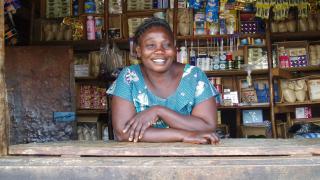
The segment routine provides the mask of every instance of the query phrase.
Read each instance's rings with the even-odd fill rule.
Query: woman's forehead
[[[169,35],[172,34],[168,31],[170,30],[168,30],[164,27],[160,26],[153,26],[145,30],[145,32],[141,35],[144,35],[149,33],[158,32],[162,32]]]
[[[152,27],[148,29],[143,33],[141,35],[139,39],[141,40],[142,39],[147,40],[144,38],[150,39],[159,38],[159,35],[158,33],[163,33],[163,35],[168,37],[169,40],[173,40],[173,34],[170,32],[165,28],[160,26],[159,27],[153,26],[155,27]],[[158,35],[153,36],[153,34],[158,34]]]

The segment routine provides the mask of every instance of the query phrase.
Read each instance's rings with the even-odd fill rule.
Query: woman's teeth
[[[163,59],[156,59],[152,61],[155,63],[158,64],[164,64],[165,60]]]

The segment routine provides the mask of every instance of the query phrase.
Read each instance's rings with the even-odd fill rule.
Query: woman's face
[[[173,39],[171,35],[162,27],[152,27],[144,32],[140,37],[138,43],[139,41],[139,43],[136,49],[138,55],[141,59],[145,67],[151,70],[158,72],[164,72],[168,70],[172,64],[175,58],[176,54],[176,48],[175,50]]]

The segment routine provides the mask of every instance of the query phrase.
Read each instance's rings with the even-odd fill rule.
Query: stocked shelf
[[[175,38],[179,41],[180,40],[189,40],[187,41],[194,40],[209,40],[213,38],[222,38],[226,39],[227,38],[234,37],[245,38],[249,37],[254,38],[265,38],[265,34],[226,34],[224,35],[196,35],[182,36],[178,36]]]
[[[283,68],[272,68],[272,75],[275,77],[283,78],[288,79],[292,78],[295,76],[291,73],[296,72],[305,72],[320,71],[320,67],[319,65],[317,66],[313,66],[299,67]]]
[[[303,102],[299,102],[291,103],[284,102],[286,103],[276,103],[276,106],[279,107],[294,106],[303,106],[312,105],[316,105],[320,104],[320,101],[307,101]]]
[[[229,109],[249,109],[264,108],[269,108],[270,106],[270,104],[268,103],[258,103],[251,105],[235,106],[218,106],[217,108],[218,110]]]
[[[233,76],[238,75],[247,75],[247,72],[243,70],[218,70],[214,71],[206,71],[207,76],[228,76],[235,75]],[[268,74],[268,69],[264,69],[260,70],[253,70],[251,74],[254,75]]]

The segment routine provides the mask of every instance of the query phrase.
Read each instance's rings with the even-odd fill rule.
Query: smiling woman
[[[164,20],[157,18],[151,18],[139,26],[135,34],[135,39],[137,55],[141,60],[142,64],[138,65],[133,65],[123,69],[119,76],[112,86],[108,89],[108,93],[113,95],[112,102],[112,121],[115,132],[116,139],[120,141],[167,142],[184,142],[200,144],[214,144],[219,142],[219,138],[215,132],[216,124],[216,103],[215,98],[219,95],[215,88],[211,85],[206,76],[199,68],[193,66],[181,64],[175,61],[176,51],[174,44],[173,34],[168,23]]]

